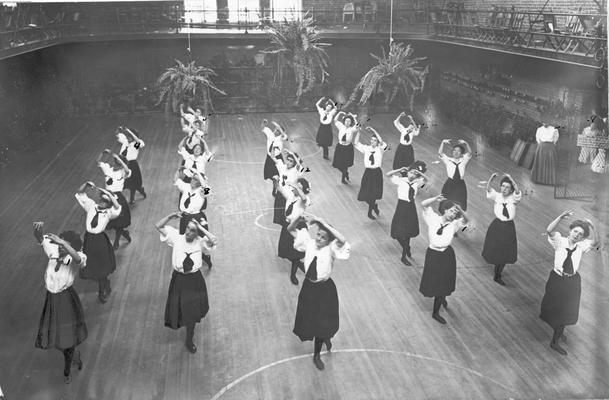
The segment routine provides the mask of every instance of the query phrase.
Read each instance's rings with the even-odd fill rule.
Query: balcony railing
[[[602,22],[607,20],[605,14],[527,12],[504,8],[488,10],[413,8],[395,7],[391,13],[388,5],[375,6],[374,2],[355,3],[353,9],[340,6],[312,8],[305,10],[283,9],[262,9],[214,10],[208,9],[184,10],[182,2],[166,1],[160,2],[71,3],[20,3],[13,7],[0,6],[0,58],[50,44],[83,38],[148,34],[160,34],[226,32],[262,33],[264,27],[274,21],[301,18],[306,14],[314,18],[320,33],[327,35],[387,35],[391,29],[395,38],[415,38],[456,42],[488,48],[499,48],[503,50],[593,65],[598,60],[606,57],[607,44],[606,29]]]

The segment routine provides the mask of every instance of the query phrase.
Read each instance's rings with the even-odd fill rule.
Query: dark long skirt
[[[106,228],[107,229],[113,229],[118,228],[122,229],[126,228],[130,225],[131,221],[131,217],[129,205],[127,201],[122,192],[113,192],[117,197],[117,201],[121,206],[121,211],[118,217],[114,219],[110,220]]]
[[[550,142],[543,142],[538,144],[536,151],[531,174],[531,178],[533,182],[546,185],[555,185],[556,183],[557,155],[556,148],[554,144]]]
[[[514,264],[517,260],[517,240],[514,220],[506,221],[502,221],[495,218],[490,225],[487,231],[483,248],[482,255],[486,262],[493,265],[502,264]]]
[[[428,248],[426,252],[424,267],[419,290],[425,297],[448,296],[455,290],[456,276],[456,260],[453,248],[450,246],[443,251],[438,251]]]
[[[105,232],[94,234],[85,231],[83,246],[83,251],[87,256],[86,268],[80,270],[80,279],[91,279],[95,280],[104,279],[116,270],[116,265],[115,254],[109,239]]]
[[[271,157],[267,154],[264,165],[264,172],[263,170],[264,179],[267,180],[272,179],[274,175],[275,176],[279,174],[275,163]]]
[[[555,329],[560,326],[565,325],[574,325],[578,320],[581,291],[581,279],[578,273],[570,277],[559,276],[554,270],[552,270],[546,283],[545,292],[541,305],[541,311],[540,318]]]
[[[137,160],[128,160],[128,166],[131,171],[131,175],[125,181],[124,187],[127,189],[131,189],[135,190],[140,189],[143,185],[141,171]]]
[[[453,178],[448,178],[444,184],[441,192],[443,196],[447,199],[452,200],[458,202],[462,209],[465,211],[467,210],[467,189],[465,183],[463,179],[457,180],[451,179]]]
[[[332,146],[333,142],[333,133],[331,124],[320,124],[317,132],[316,141],[318,146],[324,147],[328,147]]]
[[[186,274],[180,273],[174,270],[170,283],[168,296],[165,311],[165,326],[174,329],[194,323],[200,322],[206,315],[209,310],[208,294],[204,277],[200,271]]]
[[[291,261],[294,260],[299,260],[304,258],[305,253],[298,251],[293,247],[294,243],[294,238],[287,229],[287,224],[284,224],[281,231],[279,240],[278,245],[278,257],[286,259]]]
[[[391,237],[394,239],[409,239],[419,235],[419,222],[415,203],[399,199],[392,219],[391,226]]]
[[[333,156],[332,166],[337,169],[342,170],[353,166],[354,160],[354,149],[353,144],[349,143],[348,145],[344,145],[338,144],[335,147],[334,158]]]
[[[43,349],[49,349],[53,348],[62,350],[70,348],[78,345],[86,339],[88,335],[82,304],[76,291],[70,287],[59,293],[52,293],[47,291],[43,309],[39,324],[37,336],[35,342],[35,347]]]
[[[362,177],[359,191],[358,196],[358,201],[372,201],[377,200],[382,198],[383,192],[383,177],[381,168],[366,168]]]
[[[402,167],[408,167],[414,163],[414,151],[412,145],[405,145],[400,143],[397,148],[395,154],[393,162],[393,170],[398,169]]]
[[[283,226],[285,223],[285,206],[286,202],[285,198],[281,193],[277,192],[274,199],[273,219],[273,223]]]
[[[313,340],[316,337],[328,339],[334,336],[337,332],[339,328],[339,302],[336,287],[332,279],[327,280],[319,283],[314,283],[307,279],[304,280],[299,296],[293,333],[297,335],[301,341]]]

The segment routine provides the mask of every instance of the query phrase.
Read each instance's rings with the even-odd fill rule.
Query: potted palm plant
[[[200,104],[206,114],[214,111],[211,95],[211,90],[226,96],[226,93],[215,86],[210,77],[217,75],[213,69],[195,65],[195,60],[185,64],[175,59],[176,65],[165,70],[157,80],[157,88],[159,92],[159,97],[156,106],[164,102],[165,112],[178,112],[180,104],[186,99],[193,99],[195,103]]]
[[[277,63],[276,80],[280,85],[289,77],[285,76],[291,71],[296,85],[296,105],[300,101],[300,97],[305,93],[313,89],[317,83],[323,83],[328,75],[328,56],[324,48],[331,45],[327,43],[322,43],[318,34],[315,30],[315,20],[306,13],[303,18],[280,22],[272,22],[265,29],[270,39],[272,46],[264,50],[264,53],[277,55]]]
[[[427,57],[413,57],[414,49],[410,44],[404,47],[402,43],[391,42],[388,55],[382,47],[382,56],[370,55],[379,62],[365,73],[353,90],[348,101],[347,105],[355,102],[361,106],[365,105],[375,96],[381,94],[384,98],[384,104],[389,105],[400,92],[404,95],[408,102],[408,106],[412,111],[415,95],[422,91],[429,71],[429,65],[425,63]]]

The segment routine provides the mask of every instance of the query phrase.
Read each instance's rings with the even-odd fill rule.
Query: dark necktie
[[[196,161],[193,160],[192,169],[197,170],[197,165]]]
[[[121,151],[120,155],[126,157],[127,155],[127,147],[128,149],[127,145],[122,152]]]
[[[573,268],[573,264],[571,256],[572,254],[576,249],[576,247],[572,249],[565,248],[565,249],[567,253],[566,259],[564,261],[562,266],[563,272],[564,273],[569,275],[573,275],[574,271]]]
[[[60,258],[55,258],[57,259],[53,259],[56,261],[55,272],[58,272],[62,264],[64,264],[62,259]],[[66,266],[70,264],[70,260],[68,260],[65,264]]]
[[[194,262],[189,255],[193,253],[186,253],[185,251],[186,256],[184,260],[183,261],[183,269],[184,273],[187,273],[191,271],[194,265]]]
[[[110,186],[111,185],[113,184],[113,179],[111,177],[107,177],[106,180],[106,185]]]
[[[410,133],[406,133],[404,136],[404,141],[408,142],[410,139]]]
[[[273,148],[273,144],[274,144],[272,141],[271,143],[268,150],[269,154],[272,154]]]
[[[189,193],[187,194],[188,198],[185,200],[184,204],[184,208],[188,208],[191,202],[191,197],[192,197],[196,194],[194,193]]]
[[[409,187],[409,193],[408,191],[409,201],[412,202],[414,201],[415,194],[415,191],[411,183],[408,183]]]
[[[97,209],[94,217],[92,218],[91,223],[91,228],[96,228],[98,224],[98,217],[100,213]]]
[[[460,174],[459,165],[461,163],[456,163],[458,162],[451,161],[454,165],[455,163],[455,170],[454,174],[452,178],[454,180],[460,180],[462,179]]]
[[[287,175],[282,175],[282,181],[281,185],[284,186],[285,186],[287,178]]]
[[[317,256],[315,256],[311,262],[308,269],[307,270],[306,274],[306,278],[312,281],[316,281],[317,279]]]
[[[438,235],[442,235],[443,233],[444,228],[450,224],[448,223],[446,224],[441,224],[440,228],[437,230],[436,234]]]
[[[341,139],[342,142],[346,142],[347,141],[347,137],[346,133],[344,133]]]
[[[375,160],[374,155],[374,151],[373,151],[370,153],[369,160],[371,164],[371,166],[374,166]]]
[[[285,216],[288,217],[292,213],[294,206],[294,205],[296,202],[296,200],[291,203],[290,203],[285,212]]]
[[[507,209],[507,203],[502,203],[503,208],[502,213],[503,216],[507,219],[509,219],[510,218],[509,213]]]

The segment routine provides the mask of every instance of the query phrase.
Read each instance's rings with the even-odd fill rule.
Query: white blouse
[[[346,127],[343,123],[339,121],[335,121],[335,125],[337,126],[338,130],[338,143],[342,145],[347,145],[352,143],[353,138],[358,129],[356,126]]]
[[[364,164],[365,168],[380,168],[382,163],[383,153],[387,150],[388,146],[386,143],[373,147],[369,145],[365,145],[359,142],[354,146],[358,151],[364,154]]]
[[[196,170],[203,175],[207,174],[206,173],[206,166],[211,160],[214,155],[210,152],[206,152],[198,156],[196,156],[188,152],[185,148],[182,148],[178,151],[184,160],[184,168],[189,168],[184,170],[184,174],[188,177],[192,178],[193,173],[188,169],[192,168]]]
[[[59,246],[51,242],[50,238],[45,234],[41,245],[44,251],[49,258],[45,274],[45,286],[48,291],[52,293],[59,293],[69,288],[73,283],[80,269],[86,266],[87,255],[79,251],[78,254],[81,260],[79,264],[73,261],[72,257],[68,254],[59,260]],[[59,268],[56,272],[57,263],[61,263]]]
[[[320,249],[317,249],[315,239],[311,238],[308,230],[303,228],[298,230],[294,242],[294,249],[305,253],[304,261],[305,275],[308,270],[315,256],[317,259],[316,263],[317,275],[317,279],[312,282],[321,282],[329,279],[332,271],[334,259],[344,260],[349,259],[351,247],[349,243],[345,242],[342,247],[338,247],[337,241],[333,240],[330,244]]]
[[[390,177],[392,183],[398,186],[397,192],[399,200],[403,200],[409,202],[411,201],[409,195],[410,187],[412,187],[414,191],[414,194],[412,199],[413,203],[420,186],[424,183],[423,179],[416,179],[411,182],[407,177],[402,177],[398,175],[394,175]]]
[[[204,204],[205,197],[203,191],[204,190],[203,186],[193,189],[189,183],[187,183],[180,179],[177,179],[174,184],[178,189],[181,193],[180,200],[179,210],[186,213],[191,214],[198,214],[201,210]],[[188,199],[190,199],[187,206],[186,204]]]
[[[562,265],[567,257],[567,252],[566,250],[569,246],[568,238],[563,236],[558,232],[554,232],[554,236],[548,236],[548,242],[551,244],[555,251],[554,258],[554,271],[562,277],[563,273]],[[591,249],[592,240],[588,239],[585,239],[575,244],[575,250],[571,256],[574,274],[578,271],[582,255]]]
[[[412,123],[405,127],[395,120],[394,125],[400,133],[400,144],[406,145],[410,145],[412,143],[414,136],[418,136],[419,131]]]
[[[118,192],[122,192],[124,187],[125,179],[131,175],[131,170],[127,175],[122,168],[118,170],[114,170],[108,163],[103,162],[99,162],[98,164],[105,176],[105,186],[106,190],[114,193]]]
[[[278,160],[276,164],[277,169],[279,174],[279,182],[280,186],[284,186],[287,183],[291,183],[295,184],[297,181],[302,175],[300,168],[296,165],[292,168],[288,168],[286,164],[282,160]]]
[[[304,214],[306,208],[311,205],[311,201],[309,196],[304,196],[307,198],[303,201],[298,195],[294,194],[293,189],[288,186],[280,186],[279,189],[286,200],[285,206],[284,208],[286,221],[289,223],[297,219]],[[290,211],[288,214],[288,210]]]
[[[184,269],[183,264],[188,255],[193,262],[192,270],[188,273],[192,273],[196,272],[202,268],[202,253],[209,254],[209,251],[214,248],[213,243],[206,238],[202,238],[198,236],[191,242],[187,242],[185,235],[180,235],[178,229],[170,226],[165,226],[160,236],[160,241],[166,243],[173,248],[172,255],[172,267],[176,272],[184,273]]]
[[[433,210],[431,206],[423,207],[423,217],[428,227],[429,247],[434,250],[439,251],[443,251],[449,247],[456,232],[465,226],[463,219],[461,217],[450,222],[443,222],[442,217]],[[442,232],[439,236],[437,232],[443,226]]]
[[[145,146],[145,142],[141,141],[135,141],[124,143],[122,143],[121,148],[119,154],[122,156],[126,157],[127,161],[131,161],[137,159],[139,155],[139,150]]]
[[[336,113],[337,112],[335,108],[328,112],[324,109],[320,107],[317,107],[317,109],[319,116],[320,123],[324,125],[331,125],[331,124]]]
[[[486,192],[486,197],[494,201],[494,213],[496,218],[502,221],[508,221],[513,220],[515,216],[516,206],[522,199],[522,192],[515,192],[507,196],[507,197],[491,188],[490,192]],[[503,205],[505,204],[509,217],[510,218],[506,218],[503,214]]]
[[[546,127],[542,126],[537,129],[536,134],[536,140],[538,143],[545,142],[551,142],[556,143],[559,137],[559,132],[555,127],[549,126]]]
[[[447,156],[448,155],[442,154],[440,156],[441,160],[443,161],[446,167],[447,176],[452,179],[454,175],[457,166],[458,166],[461,179],[464,179],[465,173],[465,168],[467,164],[471,159],[471,153],[466,153],[459,159]]]
[[[276,137],[273,131],[268,127],[264,127],[262,130],[265,135],[267,140],[266,147],[267,153],[270,157],[274,158],[278,156],[282,152],[283,148],[283,144],[284,140],[281,134]]]
[[[104,209],[98,209],[97,204],[84,193],[76,193],[75,196],[78,202],[85,211],[86,215],[85,223],[86,227],[86,231],[93,234],[97,234],[103,232],[110,220],[114,219],[120,215],[121,210],[121,206]],[[98,221],[97,226],[93,227],[90,225],[96,214],[98,217]]]

